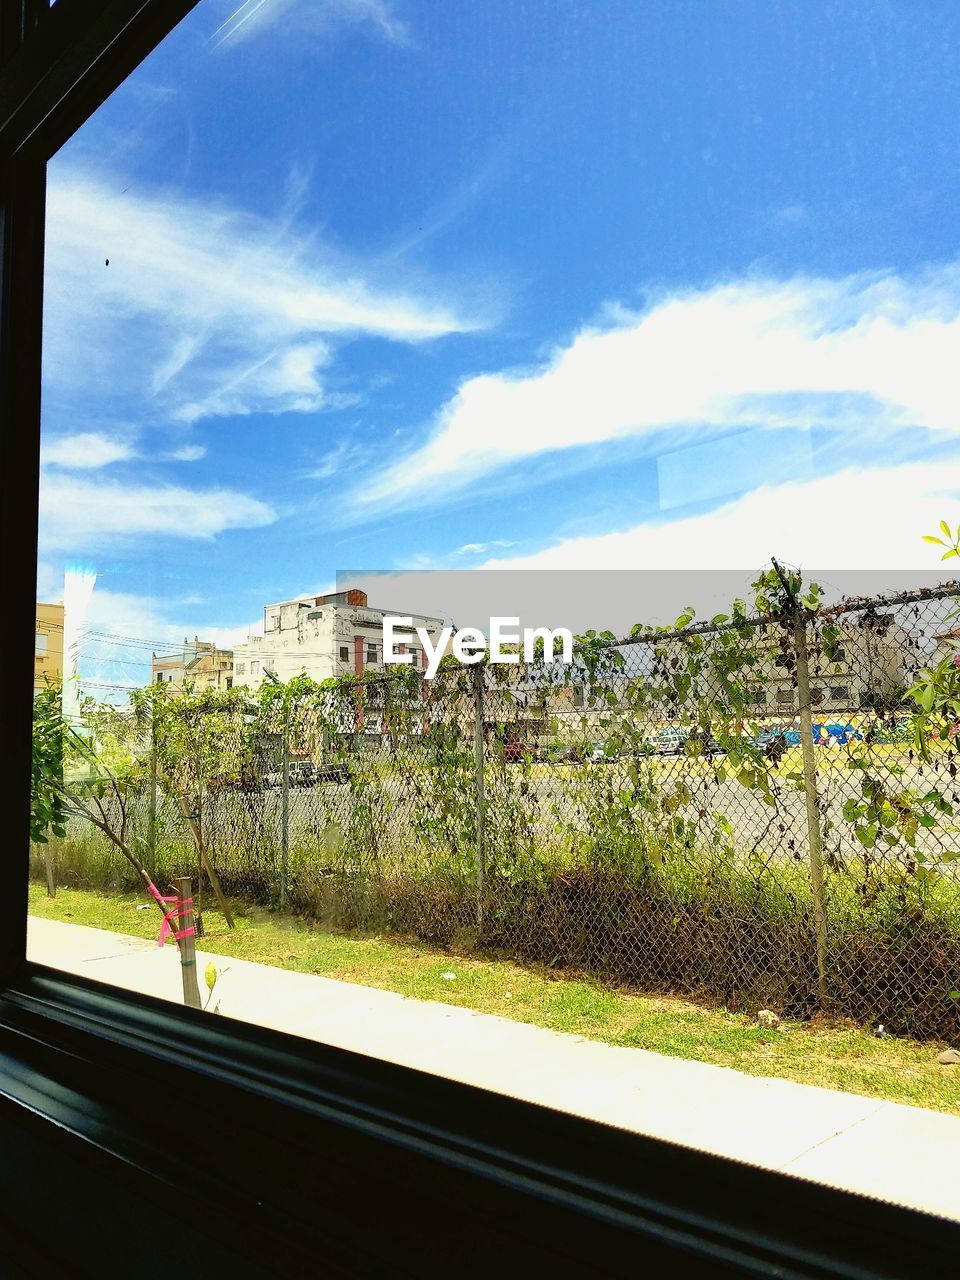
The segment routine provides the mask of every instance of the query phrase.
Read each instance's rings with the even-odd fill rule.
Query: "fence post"
[[[198,1008],[202,1008],[197,974],[195,936],[191,934],[178,940],[181,967],[183,998],[185,1006]],[[174,923],[176,932],[188,931],[194,928],[195,922],[192,901],[192,880],[189,876],[176,880],[178,897],[178,915]]]
[[[818,982],[818,1001],[822,1009],[827,1001],[826,961],[827,951],[827,932],[824,896],[822,835],[817,785],[816,765],[811,706],[811,694],[805,620],[799,607],[794,606],[793,620],[803,773],[808,837]]]
[[[286,909],[288,898],[289,850],[289,752],[288,741],[289,719],[289,704],[284,697],[281,737],[281,858],[280,881],[280,909]]]
[[[485,670],[485,663],[476,663],[473,668],[474,755],[475,818],[477,917],[477,927],[482,929],[483,924],[486,869],[485,858],[485,808],[484,749]]]

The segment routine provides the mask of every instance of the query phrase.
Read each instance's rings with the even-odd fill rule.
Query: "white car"
[[[687,732],[681,728],[673,727],[667,727],[658,731],[652,741],[653,748],[659,754],[670,755],[683,753],[687,737]]]

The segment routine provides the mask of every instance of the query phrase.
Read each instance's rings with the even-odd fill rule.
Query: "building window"
[[[349,646],[340,646],[339,651],[340,662],[349,662]]]
[[[237,663],[237,675],[244,675],[246,671],[246,663]]]
[[[832,686],[830,689],[830,697],[835,700],[846,699],[849,697],[849,690],[847,686]]]
[[[760,688],[755,688],[749,691],[749,701],[751,705],[762,707],[766,705],[766,693],[764,689]]]
[[[583,707],[585,703],[585,693],[584,686],[578,684],[573,686],[572,693],[572,705],[575,707]]]
[[[366,647],[366,664],[376,664],[377,660],[377,650],[375,645],[368,644]]]
[[[260,669],[260,665],[259,661],[252,661],[250,664],[250,674],[253,675],[259,674]]]
[[[162,672],[157,673],[156,682],[158,684],[162,684],[164,680],[164,676]]]
[[[46,655],[48,648],[48,635],[38,632],[35,635],[35,655],[39,656]]]

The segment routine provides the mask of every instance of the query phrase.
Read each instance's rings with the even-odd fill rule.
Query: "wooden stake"
[[[186,1006],[200,1009],[202,1007],[197,974],[195,937],[192,935],[178,939],[182,977],[183,999]],[[176,932],[187,931],[194,927],[194,914],[192,904],[192,880],[189,876],[176,880],[179,914],[173,924]]]

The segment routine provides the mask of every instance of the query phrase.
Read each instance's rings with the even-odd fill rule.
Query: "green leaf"
[[[867,827],[859,827],[855,828],[855,832],[856,836],[863,846],[868,849],[873,848],[876,842],[877,834],[877,828],[875,824]]]
[[[945,520],[941,520],[939,527],[946,537],[949,538],[951,537],[951,532],[949,524]]]
[[[926,542],[942,546],[947,545],[940,539],[931,535],[923,535],[923,540]]]
[[[205,971],[205,981],[208,991],[212,993],[218,977],[217,969],[212,961],[207,964]]]

